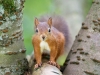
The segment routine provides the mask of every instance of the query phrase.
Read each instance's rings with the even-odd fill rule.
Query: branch
[[[32,75],[62,75],[62,74],[59,69],[54,66],[50,65],[46,63],[45,63],[38,69],[33,71]]]
[[[61,71],[56,67],[52,65],[48,64],[47,63],[48,59],[49,61],[49,56],[47,55],[43,55],[43,60],[42,58],[43,63],[42,66],[37,69],[34,69],[34,64],[35,66],[36,61],[33,61],[34,57],[33,58],[33,53],[30,57],[30,55],[26,55],[28,56],[26,57],[29,63],[30,71],[32,75],[62,75]],[[29,75],[31,74],[26,74]]]

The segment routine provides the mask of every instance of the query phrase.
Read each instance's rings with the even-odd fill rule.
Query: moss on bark
[[[16,7],[14,3],[14,0],[1,0],[0,3],[1,4],[3,5],[5,12],[5,13],[10,14],[8,13],[12,14],[16,11]]]

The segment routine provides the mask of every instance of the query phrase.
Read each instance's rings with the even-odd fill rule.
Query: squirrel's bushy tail
[[[65,20],[65,19],[58,15],[54,15],[50,16],[46,15],[48,16],[44,16],[40,17],[39,21],[41,22],[45,22],[48,21],[49,18],[52,17],[52,23],[55,28],[64,34],[65,38],[65,48],[68,48],[70,41],[70,35],[68,26]],[[67,52],[69,52],[68,50]]]

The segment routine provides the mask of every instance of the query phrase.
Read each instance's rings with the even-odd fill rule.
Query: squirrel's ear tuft
[[[48,21],[48,24],[51,28],[52,22],[52,18],[50,17]]]
[[[34,22],[36,27],[37,27],[37,26],[39,23],[38,19],[36,17]]]

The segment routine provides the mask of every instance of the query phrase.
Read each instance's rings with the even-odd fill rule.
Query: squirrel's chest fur
[[[48,53],[49,55],[50,51],[50,48],[47,42],[45,41],[41,41],[40,43],[40,47],[41,53]]]

